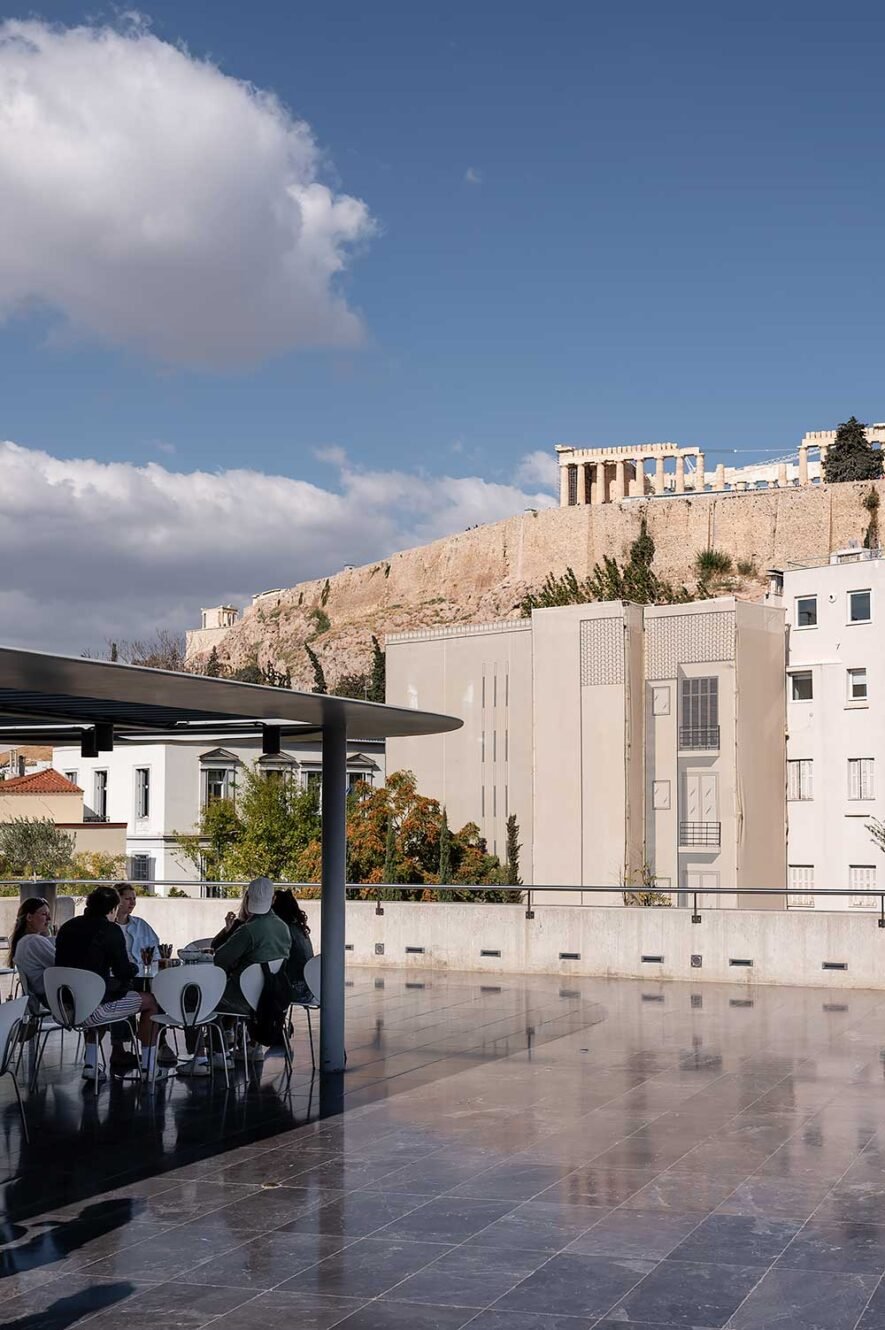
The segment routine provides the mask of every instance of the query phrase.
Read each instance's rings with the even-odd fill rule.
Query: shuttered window
[[[870,800],[874,798],[874,758],[857,758],[848,760],[848,797],[852,800]]]
[[[811,800],[813,796],[813,764],[812,759],[788,760],[788,798],[793,801]]]

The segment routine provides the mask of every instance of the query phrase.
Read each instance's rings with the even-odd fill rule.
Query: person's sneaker
[[[158,1066],[173,1067],[177,1066],[178,1058],[175,1052],[164,1040],[160,1044],[157,1055]]]
[[[152,1077],[149,1076],[146,1070],[143,1073],[145,1083],[149,1086],[168,1081],[172,1076],[171,1068],[157,1064]]]
[[[219,1053],[214,1053],[212,1056],[212,1066],[217,1069],[232,1068],[232,1062],[230,1056],[224,1056]]]
[[[97,1067],[92,1067],[84,1066],[82,1073],[82,1077],[85,1081],[102,1083],[108,1078],[103,1068]]]
[[[248,1061],[262,1060],[265,1056],[265,1050],[263,1046],[249,1045],[247,1048]],[[233,1056],[235,1061],[242,1062],[246,1060],[242,1047],[239,1045]]]
[[[178,1065],[177,1075],[185,1077],[208,1077],[210,1074],[210,1069],[207,1057],[192,1057]]]

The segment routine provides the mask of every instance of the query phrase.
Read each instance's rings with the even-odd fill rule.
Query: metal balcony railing
[[[721,836],[721,824],[717,822],[679,822],[679,843],[681,847],[700,847],[704,848],[719,847]]]
[[[720,745],[720,730],[718,726],[709,726],[707,727],[680,727],[679,734],[679,748],[685,750],[718,750]]]

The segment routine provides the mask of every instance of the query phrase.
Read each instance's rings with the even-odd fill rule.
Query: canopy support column
[[[345,1065],[345,921],[346,899],[346,763],[347,757],[346,726],[342,718],[325,722],[323,727],[321,948],[322,954],[320,1044],[320,1069],[322,1073],[343,1072]]]

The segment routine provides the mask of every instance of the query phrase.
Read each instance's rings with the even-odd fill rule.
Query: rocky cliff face
[[[340,676],[369,668],[372,636],[435,626],[518,617],[520,599],[552,573],[561,574],[570,565],[581,579],[607,554],[623,559],[645,515],[656,547],[655,570],[669,581],[691,583],[696,552],[711,546],[754,564],[761,575],[739,586],[738,593],[754,598],[761,596],[766,568],[825,557],[834,549],[863,541],[871,517],[862,502],[873,487],[885,498],[885,481],[778,490],[629,501],[597,507],[560,508],[524,514],[393,555],[388,559],[263,596],[246,609],[240,621],[226,633],[218,648],[220,659],[236,667],[252,660],[291,670],[294,688],[310,688],[314,677],[303,646],[309,642],[321,660],[330,689]]]

